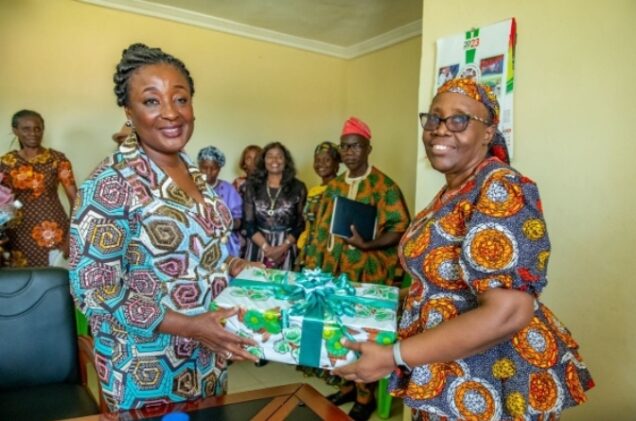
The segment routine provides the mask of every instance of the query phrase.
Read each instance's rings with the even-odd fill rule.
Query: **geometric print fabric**
[[[148,158],[139,146],[135,137],[131,136],[120,146],[119,150],[105,160],[81,186],[73,212],[71,228],[71,276],[72,292],[78,306],[89,318],[94,339],[99,380],[110,410],[134,409],[160,402],[175,402],[226,392],[226,362],[192,339],[158,333],[156,329],[168,309],[193,316],[207,311],[210,301],[227,285],[228,277],[225,261],[228,257],[226,245],[233,221],[226,206],[207,185],[197,167],[182,153],[182,158],[204,198],[204,204],[199,204],[179,189],[165,173]]]

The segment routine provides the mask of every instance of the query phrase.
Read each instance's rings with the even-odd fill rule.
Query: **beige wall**
[[[636,66],[633,29],[636,18],[636,2],[629,0],[611,0],[600,2],[537,0],[424,0],[420,108],[426,109],[431,98],[436,39],[512,17],[517,17],[518,37],[515,82],[515,167],[537,181],[540,189],[553,248],[549,272],[550,284],[542,298],[572,331],[581,346],[581,352],[598,385],[591,391],[589,403],[565,413],[563,420],[632,420],[636,411],[636,315],[636,285],[634,274],[636,227],[636,191],[633,186],[636,176],[636,144],[633,133],[635,86],[632,80]],[[419,150],[416,207],[421,209],[444,182],[423,160],[421,144]]]
[[[65,152],[73,163],[78,180],[83,180],[100,160],[116,146],[109,137],[124,123],[124,111],[116,106],[113,90],[112,76],[122,50],[133,41],[159,47],[183,60],[193,75],[196,92],[194,100],[197,127],[187,149],[193,158],[200,148],[209,144],[220,146],[226,153],[228,164],[221,174],[221,178],[232,179],[239,173],[237,162],[244,146],[250,143],[262,144],[279,139],[291,149],[301,178],[310,186],[319,181],[312,168],[314,146],[324,140],[337,141],[344,120],[351,114],[358,114],[367,120],[379,141],[373,157],[375,163],[401,183],[412,207],[414,198],[415,168],[412,162],[399,166],[383,152],[388,147],[379,143],[383,138],[415,151],[416,126],[407,117],[416,113],[420,50],[419,37],[373,54],[349,61],[163,20],[131,14],[69,0],[25,0],[2,2],[0,17],[0,47],[4,65],[0,67],[0,128],[0,154],[8,151],[12,136],[9,123],[11,115],[20,108],[34,109],[42,113],[46,121],[45,144]]]
[[[410,209],[414,211],[416,168],[412,158],[417,152],[417,118],[419,74],[419,65],[421,53],[421,38],[417,37],[386,49],[349,61],[347,68],[347,113],[359,117],[368,122],[372,131],[372,142],[373,150],[369,161],[395,180],[402,189]]]
[[[4,2],[0,16],[0,36],[3,64],[0,68],[0,125],[5,128],[0,133],[0,143],[8,144],[10,140],[10,116],[19,108],[32,108],[42,113],[46,121],[45,143],[66,153],[74,164],[77,177],[82,180],[114,146],[110,136],[124,121],[123,110],[116,106],[112,76],[122,50],[132,42],[140,41],[152,46],[158,46],[180,58],[186,63],[195,81],[195,98],[196,129],[187,150],[192,157],[206,144],[216,144],[226,152],[229,164],[220,175],[231,180],[238,170],[235,165],[244,146],[249,143],[264,144],[273,140],[280,140],[289,146],[297,160],[300,176],[312,184],[316,181],[311,168],[313,145],[334,135],[340,129],[346,106],[345,72],[347,61],[185,25],[65,0],[48,1],[28,0]],[[3,154],[9,146],[3,146],[0,150]]]

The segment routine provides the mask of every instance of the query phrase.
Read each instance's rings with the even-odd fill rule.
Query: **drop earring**
[[[132,128],[133,126],[132,122],[129,118],[125,123],[126,127],[128,127]]]

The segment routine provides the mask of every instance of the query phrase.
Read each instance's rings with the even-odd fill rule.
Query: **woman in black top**
[[[298,252],[296,244],[298,238],[304,229],[303,209],[306,201],[307,191],[306,186],[295,177],[296,173],[293,160],[287,148],[279,142],[274,142],[265,146],[256,169],[247,182],[244,201],[244,219],[248,242],[245,254],[247,260],[263,262],[267,267],[290,270]]]

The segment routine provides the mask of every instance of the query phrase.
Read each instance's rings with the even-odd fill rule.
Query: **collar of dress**
[[[362,181],[368,177],[372,170],[372,166],[370,164],[367,169],[363,175],[356,177],[350,177],[350,171],[348,170],[345,171],[345,178],[344,178],[346,183],[351,185],[351,184]]]
[[[141,178],[148,188],[153,197],[165,197],[159,184],[159,179],[167,176],[160,167],[153,162],[145,153],[139,144],[136,134],[134,132],[117,148],[126,161],[129,171],[124,172],[129,174],[128,178],[134,173],[137,177]],[[193,163],[185,152],[179,152],[180,156],[186,164],[189,173],[203,196],[206,203],[210,203],[216,195],[211,187],[209,187],[205,178],[197,166]],[[200,206],[193,199],[193,202],[198,209]],[[188,204],[183,203],[180,205],[189,207]]]

